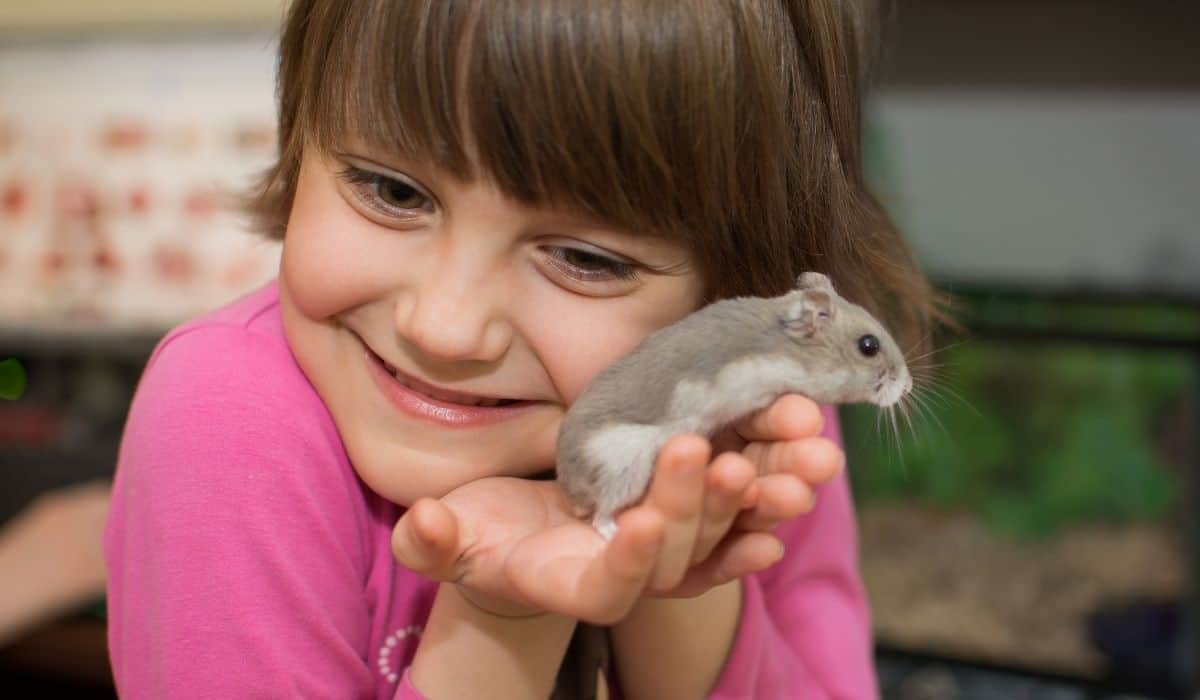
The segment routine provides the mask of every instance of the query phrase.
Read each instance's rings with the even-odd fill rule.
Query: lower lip
[[[372,351],[365,349],[364,354],[370,373],[376,384],[387,399],[401,411],[413,417],[450,427],[462,428],[483,426],[511,419],[526,412],[539,402],[523,401],[508,405],[493,407],[470,406],[443,401],[423,394],[402,384],[396,380]]]

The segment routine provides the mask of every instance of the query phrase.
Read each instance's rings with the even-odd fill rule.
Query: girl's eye
[[[411,183],[350,165],[339,171],[339,177],[349,185],[364,204],[386,215],[407,215],[415,211],[432,212],[432,199]]]
[[[588,250],[568,247],[552,246],[545,249],[553,265],[572,279],[585,282],[597,282],[635,279],[638,273],[637,266],[631,263]]]

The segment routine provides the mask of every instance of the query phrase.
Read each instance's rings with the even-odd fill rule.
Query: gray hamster
[[[629,354],[598,373],[567,412],[560,427],[557,444],[557,478],[580,517],[591,515],[593,524],[607,540],[616,533],[615,514],[640,500],[651,483],[658,450],[672,437],[687,432],[710,437],[734,421],[767,406],[784,393],[799,393],[823,404],[867,402],[890,407],[910,391],[913,383],[901,350],[880,323],[863,308],[840,297],[824,274],[807,272],[799,277],[797,288],[774,298],[742,297],[718,301],[649,336]]]

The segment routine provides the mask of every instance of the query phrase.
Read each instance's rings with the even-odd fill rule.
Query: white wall
[[[1038,89],[942,90],[914,87],[885,90],[872,105],[871,122],[881,135],[884,195],[924,264],[936,275],[953,278],[990,279],[1060,287],[1081,285],[1200,294],[1200,93]]]

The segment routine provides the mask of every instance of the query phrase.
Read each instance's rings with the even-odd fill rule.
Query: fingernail
[[[774,543],[775,552],[771,562],[772,564],[776,563],[782,559],[785,553],[785,548],[782,543],[777,539]]]

